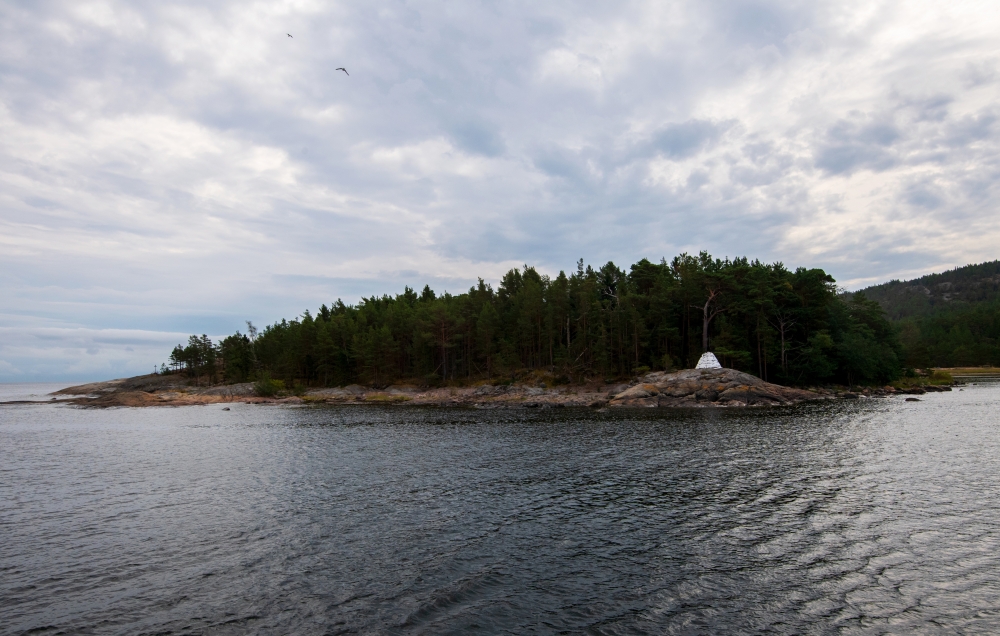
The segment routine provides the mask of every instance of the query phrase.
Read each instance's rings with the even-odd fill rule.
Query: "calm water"
[[[774,411],[620,412],[559,411],[505,412],[446,410],[232,406],[87,411],[53,405],[0,407],[0,634],[182,634],[493,633],[995,633],[1000,631],[1000,385],[989,384],[923,397],[923,401],[865,400]]]

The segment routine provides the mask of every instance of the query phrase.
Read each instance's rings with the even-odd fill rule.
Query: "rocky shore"
[[[896,389],[889,387],[853,391],[820,388],[808,390],[781,386],[732,369],[687,369],[673,373],[653,372],[627,383],[611,384],[600,382],[550,387],[525,384],[483,384],[461,387],[424,388],[402,385],[377,388],[354,385],[338,388],[309,389],[297,395],[267,398],[257,396],[251,383],[199,387],[182,375],[152,375],[73,386],[56,392],[53,400],[90,408],[199,405],[237,402],[255,404],[396,404],[487,408],[620,407],[643,408],[734,408],[790,405],[812,400],[881,397],[899,393],[920,394],[932,391],[950,391],[951,387],[931,386]]]

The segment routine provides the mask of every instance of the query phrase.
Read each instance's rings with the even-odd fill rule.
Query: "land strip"
[[[592,382],[584,384],[553,386],[522,384],[488,384],[432,388],[402,385],[379,388],[357,385],[335,388],[317,388],[302,390],[296,395],[258,397],[253,383],[204,386],[180,374],[141,376],[69,387],[56,392],[54,400],[88,408],[204,405],[230,403],[308,405],[313,404],[384,404],[494,408],[609,407],[658,408],[728,408],[790,405],[813,400],[881,397],[897,394],[921,394],[933,391],[950,391],[951,387],[930,385],[922,386],[869,388],[852,391],[842,388],[813,388],[808,390],[777,385],[732,369],[689,369],[672,373],[655,372],[621,383]]]

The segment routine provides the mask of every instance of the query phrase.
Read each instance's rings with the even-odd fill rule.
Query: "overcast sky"
[[[494,284],[504,271],[528,263],[552,275],[576,262],[629,264],[698,250],[827,269],[847,289],[1000,257],[997,174],[1000,169],[1000,4],[994,2],[709,1],[669,2],[224,2],[7,0],[0,4],[0,382],[103,379],[147,372],[190,334],[228,335],[250,319],[261,325],[340,298],[399,292],[405,284],[461,292],[480,276]]]

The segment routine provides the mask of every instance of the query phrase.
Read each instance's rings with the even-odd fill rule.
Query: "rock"
[[[213,387],[199,391],[200,395],[211,395],[227,397],[247,397],[256,395],[253,383],[239,383],[241,384],[225,385]]]
[[[641,382],[613,396],[608,405],[626,407],[720,405],[789,404],[808,400],[819,399],[820,395],[814,392],[786,387],[766,382],[749,374],[726,368],[690,369],[668,374],[661,372],[647,374]]]
[[[696,400],[703,401],[714,402],[718,401],[719,397],[719,392],[712,389],[703,389],[696,392],[695,395]]]
[[[660,406],[660,400],[655,397],[647,397],[643,398],[635,398],[620,400],[617,398],[609,405],[616,406],[622,406],[638,408],[648,408]]]
[[[614,397],[614,399],[634,399],[647,398],[659,395],[660,391],[654,384],[640,384],[625,390]]]

